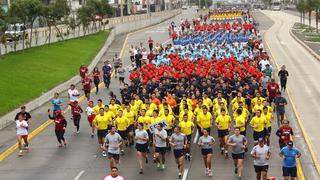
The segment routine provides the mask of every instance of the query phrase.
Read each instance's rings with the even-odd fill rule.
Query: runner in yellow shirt
[[[124,141],[126,146],[128,145],[128,140],[127,142],[128,138],[127,137],[128,133],[127,128],[129,127],[130,123],[130,122],[124,115],[123,117],[123,112],[124,111],[120,110],[119,109],[117,117],[114,122],[114,124],[117,128],[119,134]],[[123,154],[124,152],[123,147],[121,147],[121,153]]]
[[[213,103],[211,99],[209,98],[207,93],[205,92],[203,92],[203,104],[204,104],[210,108],[214,107],[213,106]]]
[[[143,123],[144,127],[143,125],[144,131],[145,129],[148,133],[150,142],[152,142],[153,138],[152,140],[153,137],[152,134],[149,129],[149,125],[151,124],[151,117],[146,115],[146,111],[145,109],[141,109],[140,111],[140,115],[137,120],[138,123]]]
[[[92,114],[97,115],[99,114],[100,108],[104,108],[105,106],[102,102],[102,100],[100,99],[97,100],[97,105],[93,107],[92,112]]]
[[[261,110],[262,112],[263,108],[263,107],[261,99],[257,99],[257,101],[255,105],[253,106],[252,111],[252,112],[256,112],[257,110]]]
[[[215,121],[215,124],[218,129],[218,135],[220,142],[221,153],[222,155],[225,154],[226,158],[228,157],[227,142],[227,137],[229,133],[231,126],[231,118],[230,116],[226,114],[226,110],[227,109],[223,108],[221,110],[221,115],[218,116]]]
[[[255,112],[256,114],[252,119],[250,122],[250,125],[253,129],[253,135],[255,146],[258,142],[258,139],[261,138],[265,139],[265,129],[264,131],[266,124],[266,118],[261,116],[261,110],[258,110]]]
[[[200,137],[201,136],[203,135],[203,130],[207,130],[207,131],[210,135],[212,125],[212,121],[213,119],[212,115],[208,110],[206,106],[203,106],[202,108],[203,112],[198,115],[197,118],[197,125],[198,125]]]
[[[105,157],[107,156],[106,152],[103,148],[105,135],[106,136],[108,133],[108,124],[109,120],[107,115],[106,115],[104,111],[105,111],[104,108],[100,108],[99,110],[99,114],[95,116],[94,121],[93,119],[93,124],[94,126],[97,130],[98,142],[102,151],[102,155]]]
[[[172,115],[170,115],[169,110],[170,109],[165,109],[164,111],[164,115],[160,117],[161,119],[166,121],[168,126],[166,130],[169,137],[170,136],[171,136],[173,132],[173,129],[172,129],[175,122],[173,121],[175,121],[175,117]]]
[[[127,129],[128,137],[129,147],[131,147],[134,143],[134,135],[135,129],[136,117],[134,111],[131,110],[131,106],[129,105],[127,105],[125,110],[123,112],[123,116],[127,118],[129,121],[129,125]]]
[[[234,117],[235,123],[234,128],[236,128],[236,127],[240,129],[240,134],[244,136],[246,136],[246,121],[245,116],[243,112],[242,108],[238,108],[236,111],[236,116]]]
[[[194,117],[195,119],[193,112],[190,110],[189,110],[188,106],[185,106],[183,110],[183,111],[180,112],[179,117],[179,122],[183,121],[183,117],[185,113],[186,114],[188,115],[188,121],[194,122]]]
[[[160,122],[162,119],[157,115],[159,114],[158,110],[154,110],[151,118],[151,124],[153,124],[157,122]]]
[[[114,99],[111,99],[111,101],[109,105],[109,107],[110,111],[114,113],[116,116],[118,114],[118,110],[122,108],[121,107],[119,104],[116,104]]]
[[[193,122],[188,120],[189,118],[188,119],[188,115],[187,113],[183,115],[183,119],[179,124],[178,126],[181,128],[181,132],[185,135],[186,135],[187,139],[186,152],[186,159],[190,161],[191,157],[190,152],[190,147],[192,138],[192,134],[194,126],[194,123]]]
[[[270,113],[267,106],[266,105],[263,109],[263,111],[262,116],[266,118],[265,134],[265,136],[266,142],[269,147],[270,144],[270,138],[272,127],[273,122],[274,118],[272,113]]]

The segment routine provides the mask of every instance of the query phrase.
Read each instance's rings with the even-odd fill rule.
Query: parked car
[[[6,38],[7,36],[7,41],[19,40],[23,38],[26,38],[28,37],[28,32],[26,30],[26,26],[24,24],[20,23],[15,23],[17,24],[10,24],[5,32]],[[24,34],[24,37],[23,36]]]

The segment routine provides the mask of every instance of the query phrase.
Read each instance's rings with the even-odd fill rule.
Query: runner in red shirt
[[[67,143],[64,137],[66,126],[67,128],[67,122],[62,114],[62,112],[61,110],[57,110],[55,111],[55,115],[53,118],[51,115],[50,108],[48,111],[48,115],[49,119],[54,120],[55,126],[55,132],[57,139],[59,143],[59,147],[62,147],[64,145],[66,148]]]
[[[80,122],[81,117],[81,113],[83,112],[82,108],[79,106],[78,101],[74,101],[74,103],[70,104],[71,108],[72,117],[74,124],[75,127],[76,125],[76,133],[79,134]]]
[[[86,73],[88,73],[88,69],[85,65],[81,65],[79,71],[79,73],[82,79],[85,77]]]
[[[83,80],[82,79],[83,90],[88,101],[90,100],[90,96],[91,86],[92,80],[87,76],[85,76]]]
[[[291,139],[292,141],[293,132],[292,128],[289,125],[289,121],[285,120],[284,120],[281,126],[277,131],[276,134],[279,138],[279,142],[280,150],[287,145],[287,144]]]
[[[270,105],[272,103],[274,98],[276,97],[276,93],[279,92],[279,86],[275,81],[275,79],[271,79],[271,81],[268,85],[267,87],[267,91],[269,95],[269,101]]]

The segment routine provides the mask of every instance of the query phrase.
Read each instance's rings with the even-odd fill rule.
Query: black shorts
[[[136,143],[135,147],[137,151],[144,153],[146,153],[148,150],[148,143],[142,144],[140,144]]]
[[[268,171],[269,166],[268,165],[260,166],[254,165],[255,172],[258,173],[263,172],[261,171],[265,172],[269,172]]]
[[[191,144],[192,136],[193,135],[186,135],[187,140],[187,144]]]
[[[98,130],[97,133],[98,138],[106,138],[104,137],[108,134],[108,130],[107,129],[105,130]]]
[[[209,154],[213,154],[213,149],[212,148],[208,149],[203,149],[202,147],[201,152],[202,156],[207,156]]]
[[[120,82],[121,81],[124,81],[124,77],[119,77]]]
[[[243,153],[236,154],[232,153],[232,157],[234,160],[239,159],[244,159],[244,153],[245,155],[244,151]]]
[[[282,167],[283,175],[283,177],[297,177],[297,168],[295,167]]]
[[[264,140],[265,136],[265,131],[264,130],[260,132],[258,132],[254,131],[253,134],[254,141],[258,141],[259,138],[263,138]]]
[[[229,131],[227,129],[225,130],[218,130],[218,137],[221,138],[225,137],[225,136],[229,135]]]
[[[84,90],[84,94],[90,94],[91,91],[89,90]]]
[[[184,156],[185,152],[185,150],[183,149],[174,149],[173,153],[174,151],[174,155],[175,159],[177,159],[183,156]]]
[[[270,137],[271,133],[271,128],[272,130],[271,126],[267,128],[265,128],[264,132],[265,130],[265,136],[266,136]]]
[[[131,132],[135,132],[135,128],[133,124],[129,125],[127,129],[128,133]]]
[[[120,135],[122,139],[127,140],[127,133],[128,135],[127,130],[123,131],[119,131],[118,129],[118,134]]]
[[[117,161],[121,158],[120,157],[119,154],[109,153],[108,151],[108,159],[112,159],[112,158]]]
[[[167,148],[165,147],[155,147],[155,152],[163,155],[166,153]]]

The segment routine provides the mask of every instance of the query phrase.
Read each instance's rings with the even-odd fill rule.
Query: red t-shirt
[[[90,91],[91,89],[91,84],[92,80],[89,78],[85,78],[85,80],[84,78],[82,82],[83,84],[83,90],[86,91]]]
[[[288,128],[282,127],[280,127],[277,132],[277,134],[279,137],[279,141],[284,143],[287,144],[290,140],[290,135],[293,135],[293,131],[291,127],[286,127]]]
[[[277,93],[279,89],[279,85],[276,83],[272,83],[272,82],[268,84],[267,89],[269,93],[269,96],[272,97],[276,97],[276,93]]]

